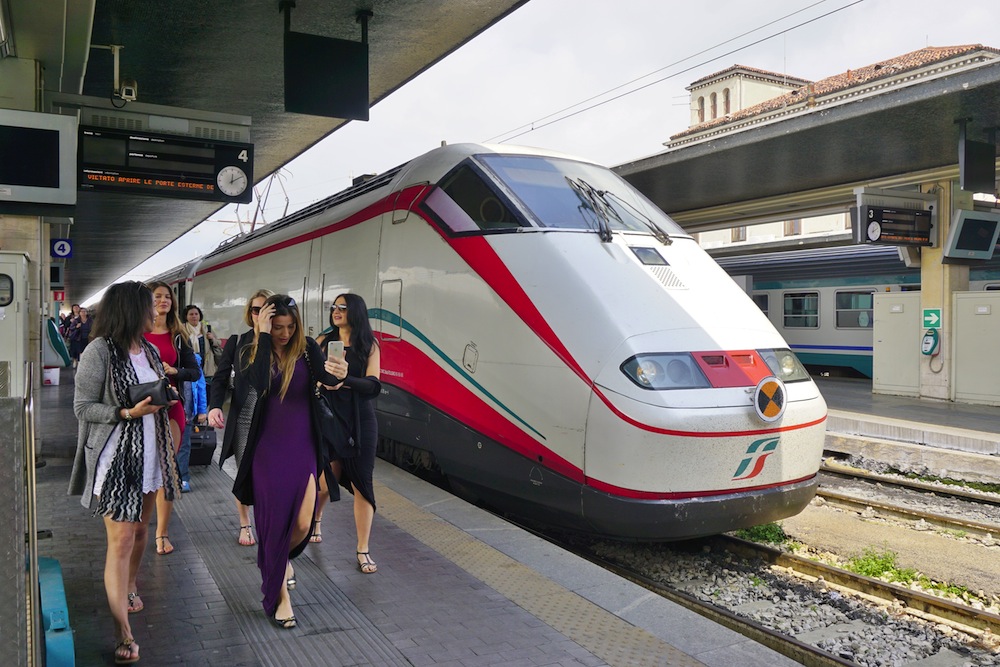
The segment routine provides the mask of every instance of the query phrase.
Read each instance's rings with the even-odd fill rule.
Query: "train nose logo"
[[[786,392],[784,384],[778,378],[771,376],[761,380],[757,385],[753,393],[754,408],[759,418],[766,422],[773,422],[780,419],[786,407]]]

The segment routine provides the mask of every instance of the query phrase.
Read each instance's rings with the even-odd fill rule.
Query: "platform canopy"
[[[93,46],[121,45],[120,75],[136,81],[139,102],[250,117],[255,156],[254,175],[258,182],[348,122],[341,119],[290,113],[284,111],[283,20],[277,0],[237,2],[95,0],[0,0],[9,22],[13,57],[40,62],[46,91],[109,99],[114,87],[113,52]],[[362,31],[356,17],[358,10],[369,10],[369,101],[372,106],[528,0],[298,0],[291,16],[290,30],[346,40],[361,41]],[[224,204],[106,193],[80,192],[69,236],[75,246],[65,274],[68,301],[81,301],[124,274],[213,214]]]
[[[854,199],[854,186],[907,187],[924,182],[958,178],[960,120],[965,122],[967,138],[986,142],[991,129],[1000,127],[1000,52],[993,48],[969,45],[953,47],[932,47],[830,77],[750,109],[691,128],[672,137],[665,152],[618,166],[616,170],[691,233],[846,210]]]

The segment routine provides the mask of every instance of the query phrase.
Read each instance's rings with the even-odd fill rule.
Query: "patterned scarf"
[[[115,521],[137,522],[141,520],[143,497],[143,468],[144,452],[143,417],[122,421],[118,445],[112,459],[99,499],[96,514],[109,517]],[[170,440],[167,410],[162,408],[154,414],[156,449],[163,476],[166,499],[172,501],[177,491],[177,472]],[[105,339],[110,353],[109,371],[112,381],[112,389],[118,405],[131,407],[128,396],[128,387],[138,383],[137,375],[127,352],[122,350],[109,339]],[[152,368],[157,369],[162,367],[158,353],[155,347],[143,339],[141,345]]]

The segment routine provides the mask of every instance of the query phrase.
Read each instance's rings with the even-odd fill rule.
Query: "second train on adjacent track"
[[[428,467],[442,474],[459,495],[543,524],[617,538],[663,541],[712,534],[784,518],[800,511],[814,495],[825,433],[826,406],[816,386],[763,313],[687,233],[611,170],[584,160],[538,150],[459,144],[440,148],[261,229],[228,242],[206,256],[165,275],[178,292],[179,303],[197,303],[218,333],[239,333],[246,296],[260,287],[292,295],[300,306],[307,335],[315,336],[327,326],[329,307],[336,295],[349,290],[364,297],[382,350],[382,395],[377,398],[381,456],[399,464]]]

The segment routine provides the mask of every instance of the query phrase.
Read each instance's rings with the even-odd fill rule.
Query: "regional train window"
[[[818,328],[819,310],[818,306],[819,296],[818,292],[796,292],[783,294],[783,305],[784,327],[789,328]]]
[[[14,283],[11,276],[4,274],[0,274],[0,307],[5,307],[11,304],[14,299]]]
[[[462,165],[440,182],[440,188],[427,198],[427,205],[436,215],[441,222],[454,232],[482,231],[486,232],[515,230],[520,227],[526,226],[505,202],[503,197],[496,192],[468,165]],[[449,197],[444,198],[442,192]]]
[[[984,291],[996,291],[1000,290],[1000,284],[988,284],[984,286]]]
[[[769,295],[765,293],[761,294],[753,294],[752,298],[754,302],[761,310],[765,315],[768,315],[769,307]]]
[[[873,328],[873,291],[836,291],[836,327],[841,328]]]

